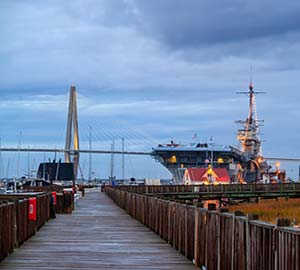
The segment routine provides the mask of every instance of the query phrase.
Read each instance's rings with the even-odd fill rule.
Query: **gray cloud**
[[[232,0],[224,2],[206,0],[202,1],[192,0],[188,2],[181,0],[174,1],[170,0],[160,1],[146,1],[135,1],[141,18],[140,22],[144,21],[145,28],[149,28],[153,33],[157,34],[172,47],[179,47],[184,46],[191,47],[206,44],[224,43],[228,42],[246,40],[264,37],[284,34],[293,31],[299,31],[300,23],[300,19],[298,15],[300,5],[298,1],[290,1],[283,5],[281,1],[248,1]]]
[[[2,2],[3,17],[1,27],[2,34],[0,53],[2,60],[0,65],[3,75],[2,90],[15,88],[28,90],[47,93],[50,84],[54,92],[61,93],[63,87],[67,88],[71,82],[87,89],[112,89],[141,90],[150,88],[171,89],[175,90],[179,89],[214,88],[226,87],[229,74],[241,75],[249,72],[249,66],[254,63],[256,71],[295,69],[300,68],[295,56],[299,54],[298,16],[294,15],[298,9],[298,2],[291,2],[283,7],[270,2],[257,3],[257,2],[230,1],[224,5],[209,1],[190,1],[188,5],[181,1],[140,1],[76,1],[54,1],[49,2],[23,1]],[[269,13],[260,12],[268,7]],[[215,77],[222,79],[216,82]],[[210,23],[214,19],[218,23]]]
[[[173,137],[183,142],[188,141],[196,131],[202,139],[213,135],[221,144],[236,144],[234,120],[246,118],[247,112],[247,98],[235,96],[235,92],[247,89],[250,67],[252,64],[256,90],[268,91],[267,95],[257,97],[258,115],[267,121],[263,129],[264,147],[267,154],[296,155],[298,126],[291,119],[299,117],[299,63],[300,51],[299,18],[300,4],[294,0],[284,3],[280,1],[200,1],[166,0],[162,1],[124,0],[22,1],[5,0],[0,2],[0,73],[0,131],[3,144],[17,145],[19,131],[24,133],[24,144],[63,145],[67,102],[67,91],[72,83],[76,84],[79,93],[78,97],[82,144],[86,146],[88,140],[87,127],[94,124],[95,146],[109,147],[111,138],[127,132],[129,147],[138,148],[144,144],[150,149],[152,143],[164,142]],[[137,138],[129,140],[130,134],[138,131],[142,133]],[[282,129],[286,135],[287,140],[282,139]],[[96,126],[105,130],[98,132]]]

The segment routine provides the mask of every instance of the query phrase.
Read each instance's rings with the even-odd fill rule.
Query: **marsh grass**
[[[237,210],[240,210],[247,214],[248,213],[253,213],[259,215],[259,219],[265,221],[270,222],[275,224],[277,218],[288,218],[294,221],[295,226],[300,224],[300,199],[289,199],[287,200],[283,198],[279,198],[278,200],[273,199],[265,200],[261,200],[257,203],[250,203],[231,206],[229,208],[230,212],[233,212]]]

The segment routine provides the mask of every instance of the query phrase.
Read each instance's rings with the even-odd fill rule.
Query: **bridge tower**
[[[69,103],[68,111],[67,126],[66,134],[65,149],[69,151],[65,151],[65,162],[70,164],[71,160],[71,156],[73,156],[74,173],[75,179],[77,178],[77,174],[79,165],[79,145],[78,124],[77,109],[76,92],[76,88],[73,84],[70,88]],[[71,149],[71,143],[73,139],[73,149]]]

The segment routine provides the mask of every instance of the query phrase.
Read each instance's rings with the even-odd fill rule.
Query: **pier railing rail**
[[[215,210],[211,211],[206,209],[197,207],[197,205],[189,205],[152,196],[144,195],[152,192],[157,193],[156,187],[135,187],[129,188],[119,187],[106,187],[105,192],[109,196],[122,208],[129,214],[158,234],[166,241],[185,256],[194,262],[196,266],[203,267],[205,265],[206,269],[225,270],[283,270],[300,270],[300,230],[292,227],[279,227],[272,224],[257,220],[255,220],[255,215],[241,216],[237,213],[224,213]],[[189,190],[194,187],[176,186],[172,186],[171,189],[178,189]],[[244,188],[250,188],[250,186],[240,185]],[[134,192],[134,190],[140,192],[140,194]],[[289,187],[293,188],[293,184]],[[202,188],[209,188],[205,186]]]
[[[21,245],[29,238],[34,235],[37,230],[50,218],[50,192],[32,192],[30,193],[20,193],[8,195],[0,195],[0,261],[13,252],[13,250]],[[56,213],[67,214],[71,213],[74,202],[74,196],[70,193],[58,193],[57,196]],[[36,221],[29,220],[28,216],[29,206],[29,199],[34,197],[36,198]]]
[[[222,184],[216,185],[148,185],[121,185],[114,187],[117,189],[124,190],[130,192],[138,193],[143,194],[155,194],[178,193],[239,193],[243,192],[247,193],[260,192],[300,192],[300,183],[282,183],[280,184],[230,184],[226,185]]]
[[[48,220],[50,215],[49,206],[50,194],[42,193],[35,193],[37,194],[19,195],[15,196],[13,195],[0,195],[0,261],[4,258],[16,248],[29,238]],[[36,221],[28,220],[29,202],[29,198],[33,197],[37,198],[36,199]]]
[[[50,186],[44,186],[38,187],[40,186],[32,186],[22,188],[28,192],[44,192],[49,193],[53,191],[57,192],[56,193],[56,201],[55,210],[57,214],[71,214],[74,209],[74,197],[72,193],[70,192],[64,192],[64,188],[68,188],[70,189],[73,187],[69,186],[62,186],[54,185],[53,188]]]

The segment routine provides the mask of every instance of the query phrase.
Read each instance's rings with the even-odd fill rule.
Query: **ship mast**
[[[237,138],[240,142],[241,146],[241,150],[245,153],[253,157],[261,156],[261,141],[259,137],[259,127],[263,125],[263,120],[258,120],[256,110],[256,106],[255,99],[256,95],[262,93],[266,92],[254,92],[254,86],[251,78],[249,86],[249,92],[236,92],[239,94],[245,94],[249,96],[249,110],[247,119],[245,121],[241,120],[236,122],[244,127],[238,130]]]

